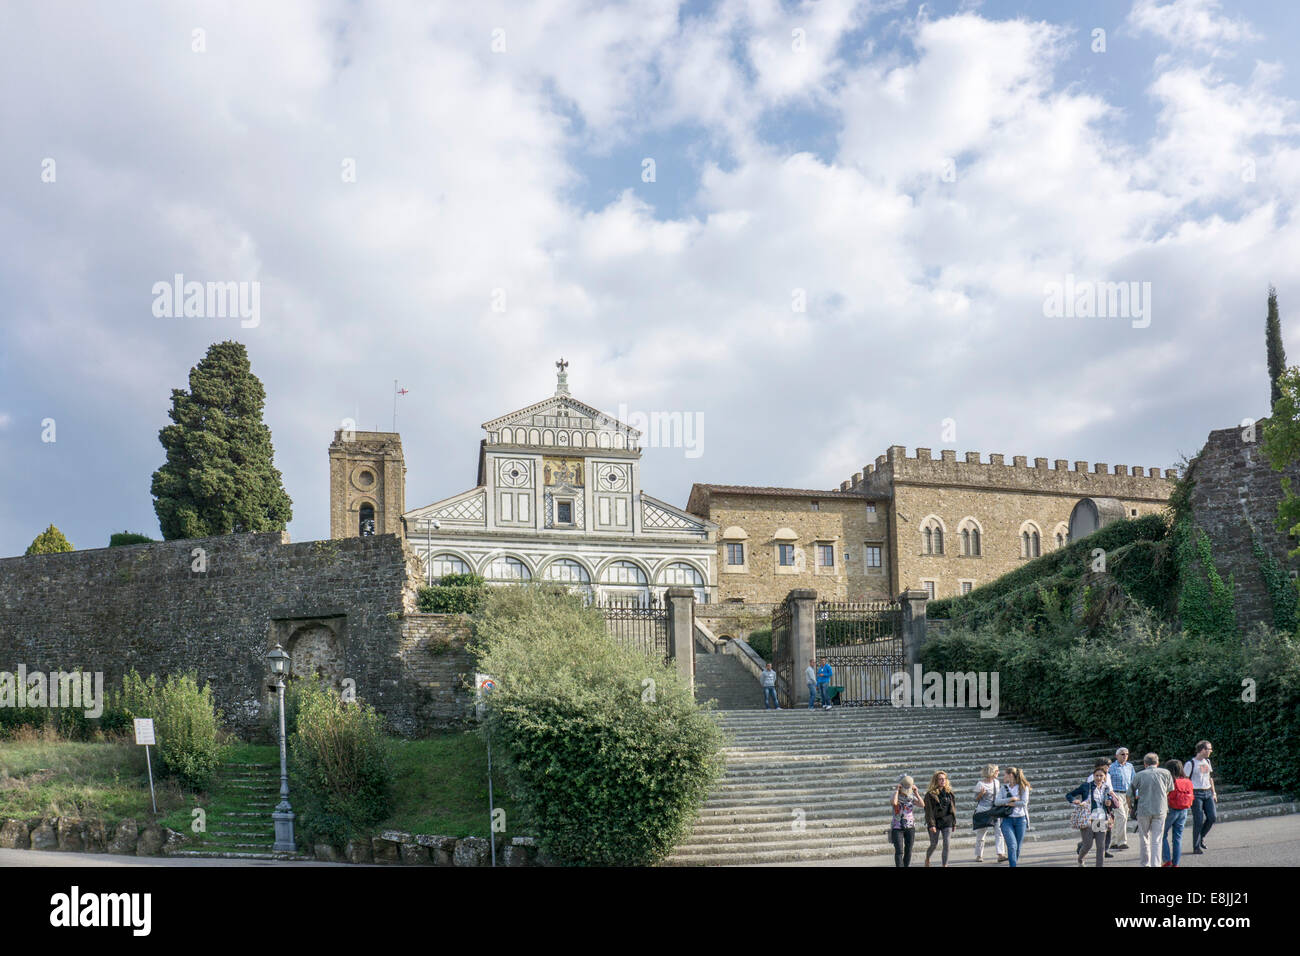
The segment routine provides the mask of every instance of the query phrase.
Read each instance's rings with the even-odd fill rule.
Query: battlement
[[[1003,454],[989,453],[985,462],[979,452],[966,452],[959,462],[956,450],[942,449],[937,459],[930,448],[918,447],[910,458],[904,445],[894,445],[840,486],[843,491],[876,491],[883,485],[893,483],[934,484],[1049,491],[1094,496],[1102,495],[1124,499],[1166,500],[1177,477],[1176,469],[1096,463],[1058,459],[1035,457],[1031,466],[1028,456],[1013,456],[1009,464]]]

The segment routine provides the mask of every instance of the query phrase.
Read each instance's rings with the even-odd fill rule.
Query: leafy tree
[[[73,545],[58,528],[51,524],[35,538],[26,551],[26,555],[48,554],[70,552],[75,550]]]
[[[1274,404],[1272,414],[1262,430],[1261,453],[1275,471],[1282,471],[1300,459],[1300,368],[1291,368],[1282,373],[1275,385],[1280,394]],[[1290,477],[1285,475],[1281,479],[1284,496],[1278,507],[1277,528],[1291,534],[1300,534],[1300,498],[1293,489]],[[1291,552],[1291,556],[1300,556],[1300,547]]]
[[[163,537],[168,540],[232,533],[282,531],[292,516],[292,502],[282,485],[280,472],[274,467],[270,429],[262,421],[265,392],[260,380],[253,374],[244,345],[229,341],[211,345],[204,359],[189,372],[189,390],[172,389],[171,423],[158,434],[168,459],[153,476],[152,491]]]
[[[1286,359],[1282,339],[1275,287],[1270,286],[1268,291],[1266,329],[1267,360],[1271,386],[1271,405],[1275,405],[1282,395],[1279,380],[1286,369]]]

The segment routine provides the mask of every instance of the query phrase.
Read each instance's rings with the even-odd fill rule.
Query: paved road
[[[1182,863],[1184,867],[1239,866],[1300,866],[1300,814],[1216,824],[1209,837],[1210,851],[1202,856],[1184,855]],[[49,867],[193,867],[304,866],[327,867],[348,865],[313,862],[242,861],[219,859],[143,858],[94,854],[0,849],[0,868],[32,866]],[[1074,866],[1073,843],[1068,840],[1033,841],[1031,837],[1020,860],[1022,866]],[[893,865],[892,854],[805,863],[800,865],[885,867]],[[1115,853],[1114,859],[1104,861],[1106,866],[1138,866],[1138,841],[1136,833],[1129,833],[1130,850]],[[912,865],[922,866],[928,837],[919,832]],[[952,866],[976,866],[969,857],[970,847],[964,847],[949,860]],[[984,866],[993,866],[994,853],[989,843]],[[1190,843],[1190,830],[1184,842]]]
[[[1181,867],[1300,866],[1300,814],[1243,821],[1217,823],[1208,836],[1209,852],[1200,856],[1183,854]],[[1032,833],[1018,862],[1022,866],[1077,866],[1073,841],[1067,839],[1033,840]],[[799,865],[893,867],[892,853],[871,856],[805,863]],[[1139,866],[1138,835],[1130,831],[1128,840],[1130,849],[1116,852],[1113,858],[1104,861],[1105,866]],[[977,865],[971,857],[973,849],[964,847],[950,855],[950,866],[993,866],[996,858],[991,841],[986,841],[985,863]],[[928,845],[928,833],[918,826],[912,866],[924,866],[925,849]],[[1185,831],[1184,846],[1190,846],[1191,837],[1189,828]],[[939,866],[938,847],[932,865]],[[1089,856],[1088,866],[1092,865],[1095,856]]]

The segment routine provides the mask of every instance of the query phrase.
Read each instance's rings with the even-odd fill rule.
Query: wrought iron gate
[[[608,633],[617,643],[639,649],[648,656],[668,660],[668,609],[663,602],[651,598],[649,602],[606,600],[600,602],[599,606],[604,615]]]
[[[882,601],[857,603],[819,602],[816,609],[816,653],[818,660],[825,656],[833,669],[832,686],[843,687],[837,702],[849,706],[887,705],[890,701],[891,678],[894,673],[905,669],[905,660],[902,604]]]

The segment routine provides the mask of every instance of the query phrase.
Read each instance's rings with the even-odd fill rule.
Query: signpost
[[[491,864],[494,868],[496,864],[494,825],[495,818],[491,763],[490,736],[486,742],[487,754],[488,787],[489,797],[489,839],[491,851]],[[495,687],[495,682],[490,676],[476,673],[476,713],[480,720],[484,717],[486,709],[486,698]]]
[[[152,804],[155,817],[157,816],[157,810],[149,746],[156,744],[155,737],[153,718],[135,718],[134,722],[135,744],[145,746]]]

